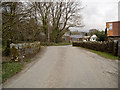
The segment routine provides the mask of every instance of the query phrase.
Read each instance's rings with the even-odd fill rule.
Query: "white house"
[[[96,35],[92,35],[90,39],[90,41],[96,41],[97,40],[97,36]]]

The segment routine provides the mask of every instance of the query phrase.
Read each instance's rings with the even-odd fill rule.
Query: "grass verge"
[[[46,42],[41,42],[41,46],[60,46],[69,45],[73,45],[70,43],[58,43]]]
[[[69,45],[73,45],[70,43],[56,43],[52,46],[60,46]]]
[[[30,59],[26,59],[24,63],[16,62],[8,62],[10,61],[6,62],[3,62],[2,65],[2,82],[4,82],[9,78],[20,72],[21,72],[22,69],[25,64],[30,62]]]
[[[84,48],[87,50],[101,56],[108,59],[116,60],[120,60],[120,58],[118,58],[118,57],[113,55],[109,53],[97,51],[89,49]]]
[[[11,77],[22,70],[23,64],[22,64],[18,62],[4,62],[2,65],[2,81],[4,82],[6,79]]]

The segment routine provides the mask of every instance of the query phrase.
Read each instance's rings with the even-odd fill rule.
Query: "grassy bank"
[[[2,65],[2,81],[4,82],[6,79],[11,77],[22,70],[23,64],[22,64],[18,62],[4,62]]]
[[[116,60],[120,60],[120,58],[118,58],[118,57],[113,55],[109,53],[97,51],[89,49],[83,48],[85,49],[96,54],[108,59]],[[81,46],[81,48],[82,48],[82,47]]]
[[[3,82],[14,75],[20,72],[24,66],[26,64],[31,62],[31,60],[30,59],[26,59],[23,63],[17,62],[13,62],[7,61],[9,62],[3,62],[2,65],[2,82]]]

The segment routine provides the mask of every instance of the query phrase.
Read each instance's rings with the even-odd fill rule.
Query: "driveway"
[[[15,78],[13,78],[4,85],[2,86],[5,88],[117,88],[118,86],[118,61],[116,60],[111,60],[103,58],[95,54],[84,49],[78,47],[66,46],[49,46],[51,47],[47,47],[45,53],[41,56],[43,57],[36,58],[37,62],[28,69],[23,73],[22,73]]]

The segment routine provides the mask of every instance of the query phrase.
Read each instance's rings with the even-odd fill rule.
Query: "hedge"
[[[113,41],[109,41],[99,42],[89,42],[91,41],[85,42],[82,41],[78,42],[73,42],[72,45],[75,46],[80,46],[81,47],[90,49],[103,52],[111,53],[116,56],[118,56],[118,43]]]

